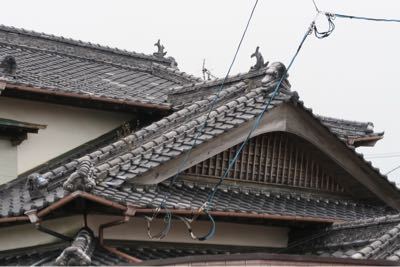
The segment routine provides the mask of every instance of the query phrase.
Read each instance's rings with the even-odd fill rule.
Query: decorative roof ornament
[[[30,197],[33,200],[44,196],[47,191],[48,180],[46,179],[38,173],[31,173],[27,178],[27,184]]]
[[[75,172],[72,173],[69,177],[64,183],[63,186],[64,189],[71,192],[78,190],[91,191],[94,187],[96,184],[94,179],[93,170],[93,164],[90,160],[86,159],[80,162]]]
[[[9,55],[6,55],[2,60],[0,64],[0,68],[2,69],[3,74],[14,76],[15,76],[17,68],[17,64],[15,59],[13,56]]]
[[[154,46],[157,46],[158,51],[152,54],[155,56],[159,58],[163,58],[167,53],[166,51],[164,52],[165,47],[160,43],[160,39],[158,39],[157,43],[154,44]]]
[[[92,231],[87,228],[82,228],[79,232],[70,246],[64,249],[60,256],[55,260],[55,265],[60,266],[87,266],[91,264],[91,257],[95,248],[94,243],[94,236]]]
[[[255,57],[256,59],[256,64],[253,66],[252,66],[250,70],[253,71],[254,71],[267,67],[269,63],[268,60],[265,64],[262,54],[259,51],[259,47],[257,46],[256,50],[251,56],[251,58]]]

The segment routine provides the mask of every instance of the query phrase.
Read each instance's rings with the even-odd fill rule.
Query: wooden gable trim
[[[350,187],[358,193],[365,189],[360,187],[360,183],[371,192],[388,205],[400,211],[400,193],[386,180],[377,173],[335,136],[313,116],[303,108],[291,103],[284,103],[265,114],[262,119],[260,125],[253,133],[251,137],[266,133],[279,131],[292,133],[302,138],[310,143],[320,150],[352,176],[355,180],[349,179]],[[200,145],[192,150],[185,165],[182,170],[189,168],[207,159],[244,141],[246,137],[253,125],[254,120],[250,120],[239,127],[231,130],[211,140]],[[155,184],[167,179],[175,175],[182,163],[183,158],[187,156],[185,152],[177,157],[148,171],[139,177],[135,177],[134,183],[145,184]]]
[[[201,144],[192,150],[185,164],[180,171],[182,171],[207,159],[244,141],[255,121],[251,120],[238,127],[230,130],[207,142]],[[182,160],[186,157],[186,153],[183,153],[175,158],[150,170],[139,177],[135,177],[134,182],[140,184],[156,184],[175,175],[182,163]],[[267,132],[284,131],[286,130],[285,113],[285,109],[283,106],[279,106],[267,112],[269,113],[261,119],[260,127],[253,132],[252,137]]]
[[[330,160],[308,142],[288,132],[273,132],[271,133],[265,133],[251,138],[227,175],[225,181],[229,181],[246,185],[250,183],[260,185],[284,187],[288,189],[299,188],[319,193],[331,193],[335,195],[349,195],[344,185],[349,175]],[[237,150],[241,144],[238,144],[204,161],[185,170],[182,175],[186,178],[191,178],[196,180],[210,178],[213,183],[223,175],[229,163],[233,158]]]
[[[332,134],[330,134],[328,129],[321,124],[316,118],[310,116],[309,112],[300,107],[290,104],[286,104],[285,107],[287,109],[286,126],[286,131],[297,135],[308,141],[319,149],[346,171],[356,180],[367,188],[388,205],[400,211],[400,193],[389,181],[384,178],[376,171],[366,164],[364,160],[357,155],[342,142]],[[353,190],[358,186],[355,182]]]

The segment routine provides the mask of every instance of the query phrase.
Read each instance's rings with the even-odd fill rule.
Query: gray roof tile
[[[9,55],[14,56],[17,62],[17,72],[15,77],[1,77],[11,83],[23,84],[49,90],[96,96],[109,99],[123,99],[145,103],[163,104],[167,106],[167,95],[170,88],[192,82],[198,82],[200,79],[164,65],[172,63],[170,59],[162,59],[152,56],[103,47],[47,35],[4,26],[0,26],[0,58]]]

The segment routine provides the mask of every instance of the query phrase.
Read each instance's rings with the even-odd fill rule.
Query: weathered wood
[[[323,174],[327,171],[318,171],[323,168],[320,161],[312,149],[308,149],[299,143],[299,139],[295,136],[281,131],[276,133],[267,133],[252,138],[244,148],[243,152],[239,158],[240,162],[237,166],[237,170],[228,174],[226,179],[232,179],[236,180],[281,185],[287,185],[323,191],[336,192],[343,192],[343,187],[339,185],[335,179],[329,179]],[[200,168],[190,168],[185,172],[186,174],[213,177],[218,179],[222,174],[216,170],[224,169],[224,161],[219,159],[226,157],[228,161],[232,160],[239,146],[235,146],[197,164],[201,166],[201,171],[195,171]],[[265,171],[262,178],[259,171],[263,165],[264,169],[269,165],[269,172]],[[292,164],[294,170],[300,170],[298,177],[295,172],[291,172]],[[262,143],[272,143],[272,146],[267,145],[265,148]],[[301,155],[300,159],[298,158],[299,150]],[[268,157],[263,157],[263,155],[271,155]],[[329,183],[329,187],[323,186]]]

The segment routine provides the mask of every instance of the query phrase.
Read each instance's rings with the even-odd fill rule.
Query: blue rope
[[[335,16],[339,18],[357,19],[360,20],[374,21],[381,22],[400,22],[400,19],[392,19],[374,18],[358,16],[355,16],[339,14],[334,13]]]
[[[209,239],[213,237],[215,233],[216,229],[216,225],[214,220],[208,211],[213,200],[216,192],[218,188],[222,183],[227,176],[230,170],[238,158],[241,152],[250,139],[252,134],[258,127],[260,123],[263,116],[267,110],[274,98],[279,94],[279,90],[282,83],[286,77],[289,70],[293,64],[299,53],[305,41],[309,35],[313,32],[315,24],[315,20],[313,20],[304,36],[301,41],[296,51],[289,64],[276,86],[271,97],[263,104],[267,103],[266,104],[262,111],[258,116],[255,121],[252,128],[248,134],[245,140],[237,151],[234,157],[230,162],[227,168],[217,184],[213,188],[206,201],[199,210],[197,214],[190,220],[190,224],[203,212],[211,219],[212,225],[210,230],[207,235],[197,239],[200,241],[204,241]],[[187,228],[191,230],[191,228]]]
[[[216,103],[220,96],[220,94],[223,88],[234,64],[243,41],[246,34],[259,0],[256,0],[251,12],[251,13],[244,30],[239,43],[235,52],[233,59],[225,76],[219,88],[216,93],[216,97],[213,100],[211,104],[204,122],[195,136],[193,143],[189,149],[186,153],[184,158],[181,162],[178,168],[177,172],[170,181],[168,186],[170,187],[174,184],[176,179],[179,175],[186,164],[187,161],[193,148],[196,144],[199,138],[203,133],[207,125],[207,121]],[[168,197],[166,193],[163,199],[158,207],[160,208],[164,205]],[[151,219],[154,219],[158,212],[155,211]],[[166,215],[167,217],[169,212],[166,208]],[[170,213],[168,218],[171,218]]]
[[[293,64],[299,53],[305,41],[309,35],[313,32],[315,24],[315,20],[313,20],[304,36],[301,41],[296,51],[289,64],[276,86],[271,97],[267,101],[265,106],[262,111],[258,116],[255,121],[252,128],[248,134],[245,140],[241,145],[237,151],[234,157],[230,162],[227,168],[217,184],[213,188],[211,192],[208,196],[207,200],[199,210],[203,210],[211,218],[212,224],[212,228],[207,235],[197,240],[204,241],[209,239],[213,237],[215,233],[216,227],[215,223],[212,217],[208,212],[208,210],[213,201],[217,190],[227,176],[230,170],[238,158],[241,152],[250,139],[252,134],[258,127],[260,123],[263,116],[267,110],[274,98],[279,94],[279,90],[282,83],[286,77],[289,70]],[[199,216],[200,212],[195,216],[194,216],[191,221],[192,222]]]
[[[275,88],[271,97],[267,101],[265,106],[262,111],[258,116],[255,121],[252,128],[248,134],[245,140],[237,151],[234,157],[230,162],[222,177],[221,177],[219,181],[214,187],[208,197],[207,202],[205,209],[208,209],[214,198],[216,191],[221,184],[227,176],[230,170],[238,158],[241,152],[250,139],[252,134],[258,127],[260,123],[263,116],[267,110],[274,98],[279,94],[279,90],[281,85],[293,63],[297,57],[304,43],[307,38],[313,31],[315,22],[313,21],[302,39],[296,51],[284,73],[277,84]]]

